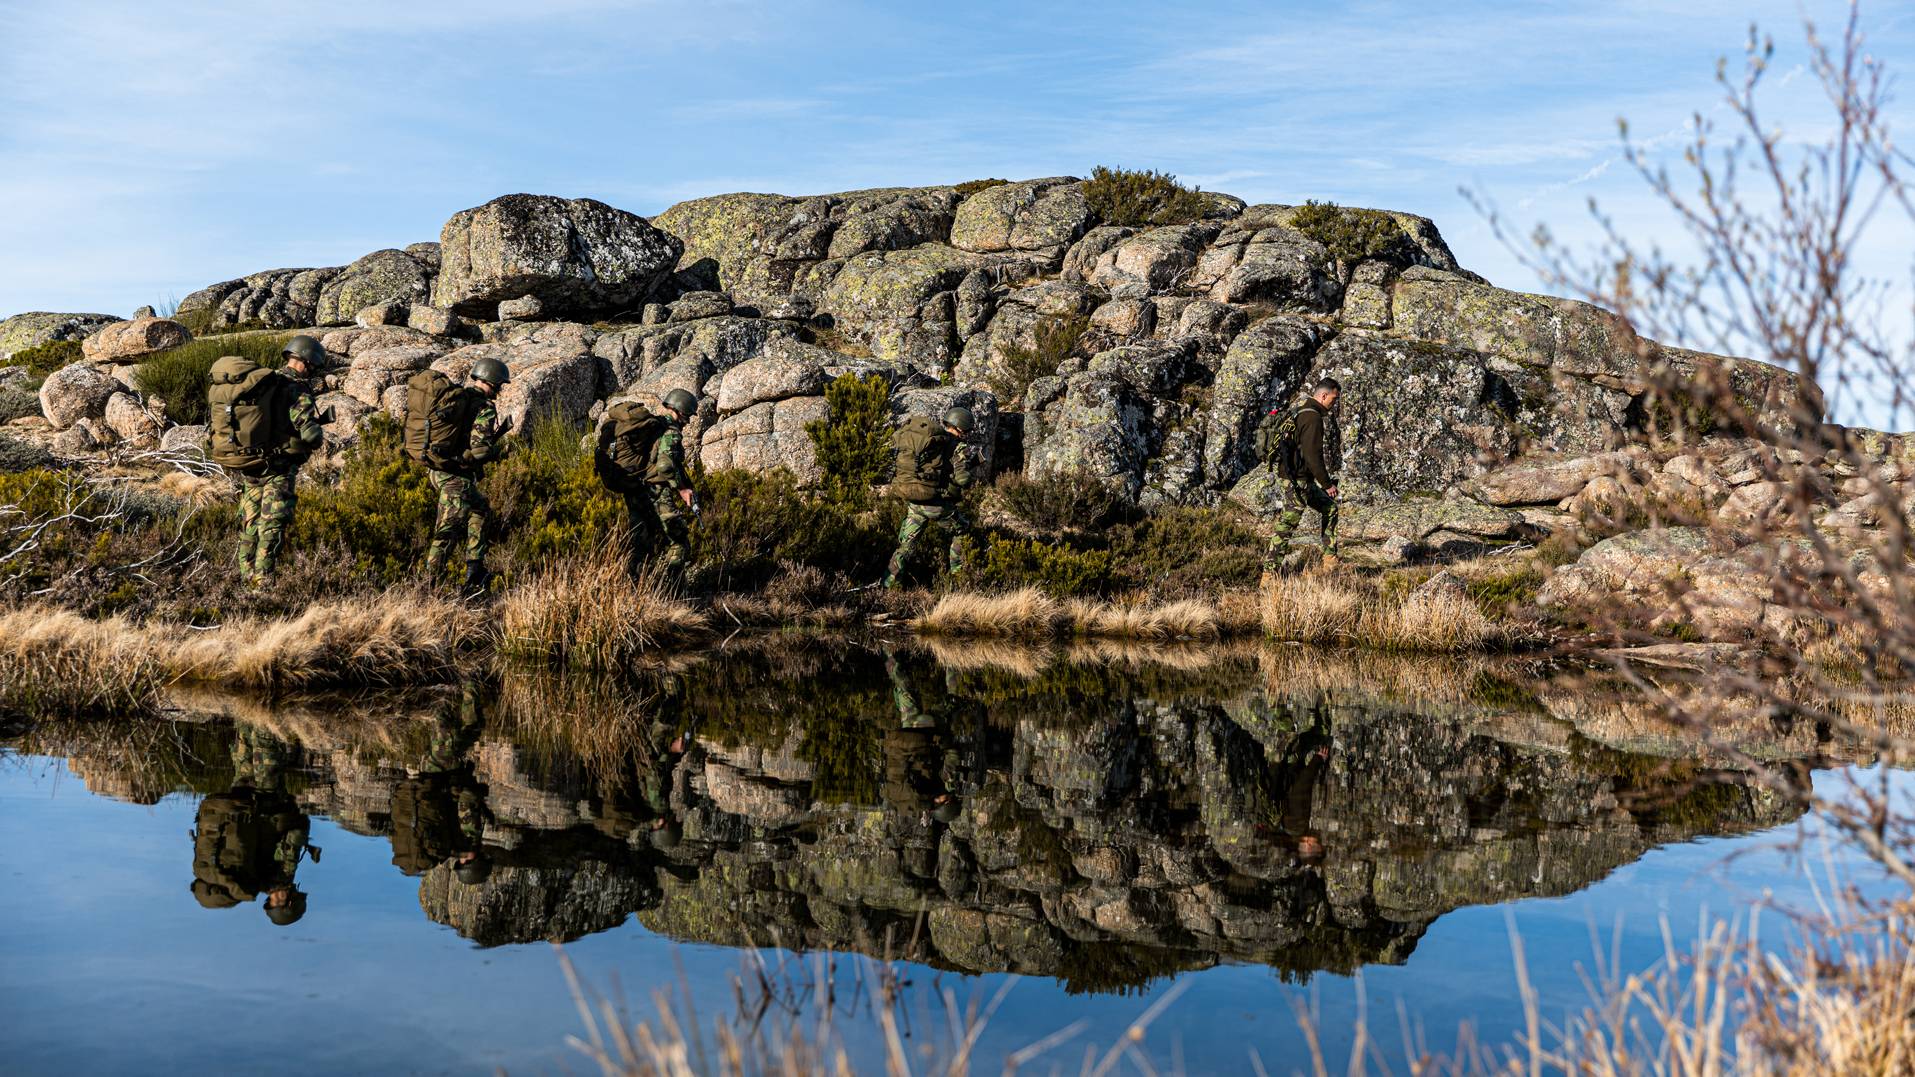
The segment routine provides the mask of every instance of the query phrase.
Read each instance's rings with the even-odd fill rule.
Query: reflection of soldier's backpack
[[[290,440],[292,432],[289,416],[291,383],[277,372],[238,355],[219,358],[211,367],[208,393],[210,456],[215,463],[244,472],[260,472],[270,463],[270,457]]]
[[[653,451],[658,439],[669,426],[669,421],[635,401],[625,401],[608,408],[605,422],[600,431],[599,448],[594,460],[601,479],[613,492],[629,492],[649,482],[662,481],[654,472]]]
[[[436,470],[448,470],[456,466],[469,447],[472,421],[478,411],[481,395],[457,384],[441,371],[428,369],[413,375],[407,382],[407,408],[403,441],[405,452],[412,459]]]
[[[1286,479],[1295,478],[1303,473],[1303,466],[1296,436],[1297,421],[1302,409],[1296,408],[1286,413],[1272,411],[1260,423],[1256,432],[1256,446],[1260,460],[1270,465],[1278,475]]]
[[[937,424],[928,416],[914,415],[901,422],[894,437],[895,461],[891,492],[909,502],[924,503],[936,501],[943,497],[952,477],[950,453],[941,451],[942,434]]]
[[[252,900],[256,895],[255,863],[262,834],[256,806],[249,800],[230,794],[216,794],[205,797],[199,806],[194,833],[193,893],[202,906],[208,908],[228,908]]]
[[[392,828],[391,841],[393,850],[392,863],[408,876],[418,876],[445,860],[454,851],[456,828],[445,792],[424,779],[409,779],[400,783],[393,792],[390,809]]]

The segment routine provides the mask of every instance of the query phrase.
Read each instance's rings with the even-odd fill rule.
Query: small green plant
[[[1182,186],[1173,175],[1152,170],[1126,170],[1097,166],[1084,187],[1084,195],[1091,210],[1105,225],[1156,226],[1186,223],[1202,219],[1210,209],[1209,203],[1198,190]]]
[[[875,374],[861,378],[847,373],[833,380],[825,389],[828,415],[807,425],[819,465],[823,472],[827,496],[859,509],[869,506],[873,487],[886,480],[894,459],[889,414],[890,387],[887,379]]]
[[[765,474],[729,469],[703,473],[695,480],[705,507],[692,531],[693,559],[710,570],[718,586],[746,587],[761,584],[785,562],[843,572],[856,578],[873,578],[886,560],[903,511],[898,502],[887,500],[871,511],[861,511],[846,502],[801,489],[791,475],[782,471]]]
[[[956,184],[954,190],[960,199],[966,198],[983,190],[1008,184],[1009,180],[992,178],[971,180]]]
[[[1039,378],[1055,374],[1060,364],[1070,357],[1089,327],[1089,319],[1082,315],[1049,315],[1040,319],[1034,328],[1034,345],[1029,347],[1017,343],[1006,347],[987,380],[997,398],[1010,406],[1018,405],[1031,384]]]
[[[1083,470],[1046,471],[1033,477],[1018,473],[1007,474],[997,481],[995,491],[1005,509],[1036,532],[1049,534],[1101,528],[1115,516],[1119,505],[1116,493],[1102,478]]]
[[[1113,530],[1110,541],[1115,560],[1119,585],[1167,596],[1214,593],[1218,589],[1251,586],[1258,580],[1267,543],[1240,511],[1223,507],[1208,508],[1171,507]]]
[[[291,334],[245,334],[203,337],[154,355],[138,365],[134,377],[136,386],[145,394],[159,397],[164,401],[166,414],[175,422],[183,425],[204,423],[208,416],[206,397],[211,367],[219,358],[229,355],[244,356],[263,366],[278,367],[283,361],[280,351]]]
[[[1110,587],[1113,570],[1113,556],[1108,550],[1078,549],[1062,544],[1055,545],[1034,540],[990,536],[973,579],[964,581],[967,586],[1007,590],[1033,585],[1056,597],[1073,597],[1102,593]]]
[[[1483,613],[1494,616],[1529,604],[1541,589],[1544,579],[1542,572],[1533,565],[1523,564],[1496,574],[1467,580],[1464,585],[1465,591]]]
[[[55,340],[14,352],[5,365],[23,367],[36,377],[44,377],[83,358],[83,348],[78,340]]]
[[[1406,265],[1412,262],[1417,248],[1394,215],[1379,210],[1341,207],[1334,203],[1311,201],[1296,209],[1289,222],[1289,227],[1322,244],[1339,264],[1350,267],[1369,258]]]

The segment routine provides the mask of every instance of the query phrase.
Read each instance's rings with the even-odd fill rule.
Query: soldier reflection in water
[[[484,720],[477,681],[466,681],[456,698],[449,698],[437,713],[429,747],[414,772],[395,786],[390,804],[392,863],[408,876],[418,876],[451,859],[458,879],[468,885],[480,885],[491,873],[491,858],[485,853],[484,836],[490,819],[485,786],[477,780],[472,763],[467,757],[482,735]]]
[[[885,651],[885,666],[893,688],[893,696],[899,719],[897,727],[887,730],[884,738],[885,780],[881,793],[886,804],[899,811],[916,814],[929,813],[934,820],[947,823],[958,816],[958,799],[945,781],[945,764],[949,748],[950,732],[938,714],[925,712],[903,673],[894,652]]]
[[[240,725],[232,751],[236,781],[229,792],[205,796],[196,812],[192,892],[203,908],[227,909],[265,895],[264,913],[275,925],[286,926],[298,921],[307,909],[307,898],[293,880],[302,857],[318,863],[322,849],[309,843],[309,820],[285,788],[284,771],[288,763],[289,747],[267,732]]]
[[[1310,725],[1298,734],[1277,762],[1278,779],[1284,789],[1279,825],[1281,832],[1293,842],[1296,855],[1305,865],[1320,862],[1326,850],[1320,836],[1310,824],[1311,809],[1316,787],[1327,767],[1332,745],[1327,708],[1318,706],[1312,712]]]

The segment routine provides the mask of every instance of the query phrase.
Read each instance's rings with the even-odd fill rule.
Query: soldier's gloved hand
[[[508,416],[499,418],[495,427],[496,436],[502,437],[511,432],[514,427],[514,421]]]

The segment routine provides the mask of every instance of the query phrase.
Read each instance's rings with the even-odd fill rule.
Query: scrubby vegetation
[[[381,414],[369,417],[359,426],[359,443],[346,457],[337,483],[304,487],[288,538],[290,548],[315,551],[350,565],[354,576],[382,586],[412,576],[428,542],[436,510],[436,497],[423,468],[403,455],[401,426]],[[222,506],[226,517],[216,522],[232,529],[230,506]]]
[[[1376,259],[1408,266],[1413,260],[1418,249],[1393,214],[1379,210],[1343,207],[1332,203],[1311,200],[1295,210],[1289,221],[1289,226],[1325,246],[1338,262],[1347,267],[1364,260]]]
[[[1116,517],[1120,506],[1116,493],[1102,478],[1083,471],[1046,471],[1031,477],[1020,473],[1002,476],[996,483],[995,492],[1005,510],[1036,532],[1050,534],[1099,529]]]
[[[286,333],[234,333],[203,337],[151,356],[137,366],[134,378],[136,386],[143,393],[163,399],[168,417],[178,424],[198,424],[207,421],[206,397],[211,367],[219,358],[229,355],[243,356],[265,366],[278,367],[283,362],[279,351],[292,334]]]
[[[271,329],[262,321],[255,319],[228,326],[215,324],[219,312],[213,308],[203,308],[188,312],[175,312],[170,318],[185,327],[196,337],[218,334],[229,334],[262,331]]]
[[[893,461],[889,407],[890,391],[888,380],[876,374],[860,378],[850,373],[840,376],[825,388],[828,415],[807,425],[807,433],[815,448],[817,461],[825,476],[825,495],[849,506],[867,507],[873,488],[888,480]]]
[[[83,346],[78,340],[56,340],[14,352],[5,365],[24,368],[37,377],[44,377],[83,358]]]
[[[15,473],[39,469],[51,470],[58,467],[58,462],[51,452],[36,444],[0,434],[0,473]]]
[[[1082,315],[1052,315],[1041,318],[1034,328],[1034,345],[1012,344],[1004,349],[988,380],[993,393],[1007,408],[1019,405],[1031,384],[1039,378],[1055,374],[1062,363],[1071,356],[1089,328],[1089,319]]]
[[[9,423],[16,419],[41,413],[38,395],[38,379],[28,378],[15,378],[0,385],[0,424]]]
[[[507,458],[488,469],[483,488],[498,517],[499,531],[512,568],[519,572],[561,556],[596,548],[614,539],[623,527],[624,511],[621,500],[606,490],[595,470],[585,428],[553,420],[539,420],[515,443]]]
[[[1096,166],[1084,188],[1085,197],[1092,211],[1102,223],[1111,225],[1154,226],[1185,223],[1202,219],[1210,209],[1209,201],[1198,191],[1180,184],[1173,175],[1152,170],[1127,170]]]
[[[760,586],[784,564],[806,565],[867,581],[881,572],[902,515],[901,503],[889,500],[868,511],[845,502],[800,489],[788,473],[761,474],[737,470],[705,472],[697,481],[705,509],[692,534],[694,559],[703,568],[708,586],[738,589]]]
[[[957,184],[954,189],[960,199],[966,198],[983,190],[1008,184],[1009,180],[992,178],[968,180]]]

